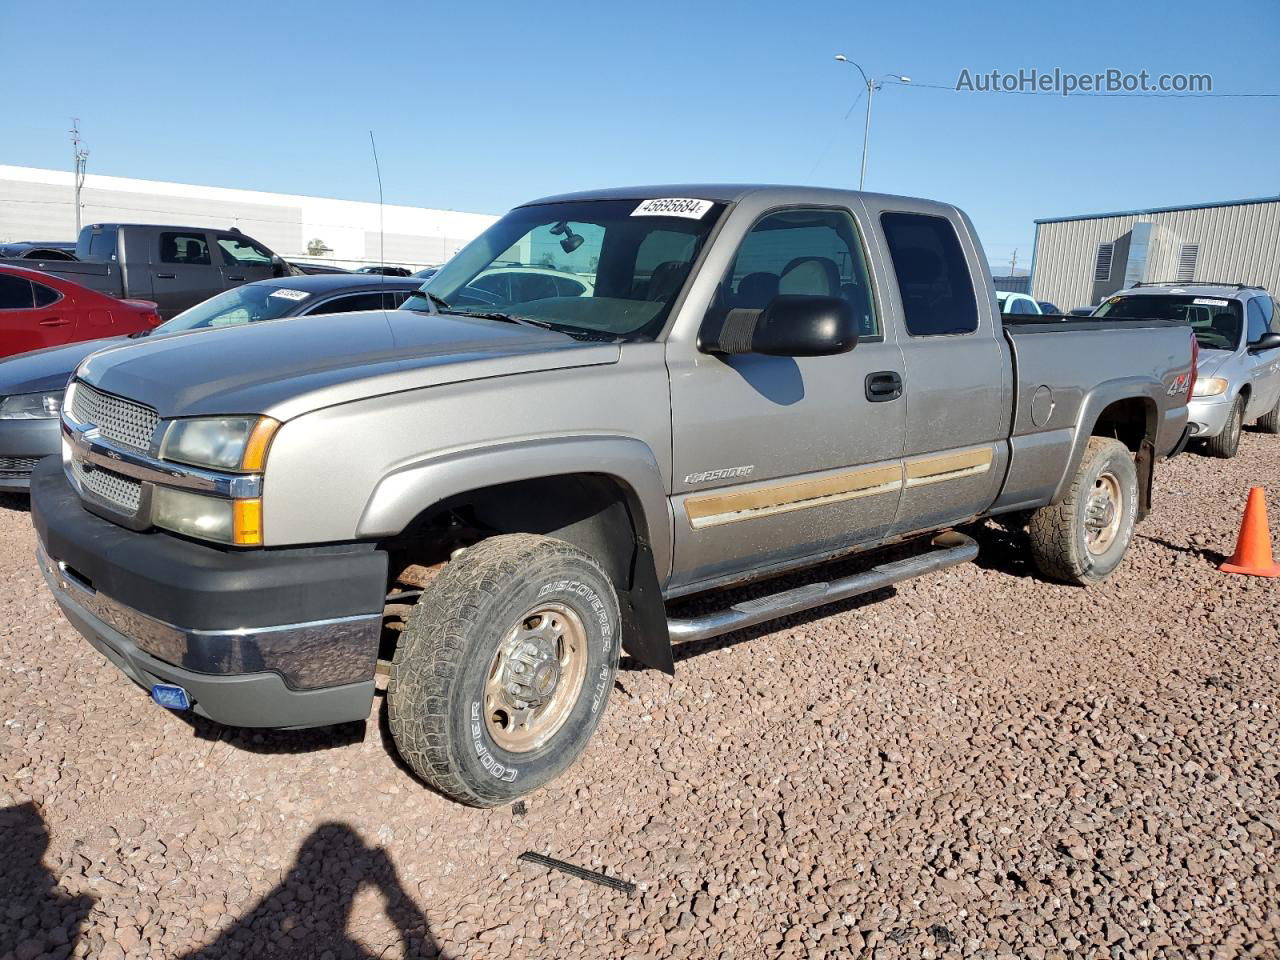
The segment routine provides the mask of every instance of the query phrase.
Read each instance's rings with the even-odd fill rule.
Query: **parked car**
[[[494,304],[531,301],[554,298],[593,296],[593,281],[587,277],[546,267],[526,265],[512,266],[505,265],[485,269],[454,295],[457,304]]]
[[[1092,307],[1079,307],[1073,308],[1069,311],[1069,316],[1086,317],[1092,316],[1096,308]]]
[[[1001,314],[1007,316],[1034,316],[1041,315],[1042,311],[1037,301],[1025,294],[1013,292],[996,291],[995,295]]]
[[[352,311],[395,309],[420,286],[416,281],[351,274],[337,276],[328,274],[258,281],[222,293],[155,328],[123,336],[75,343],[0,360],[0,492],[24,492],[29,488],[31,471],[40,458],[60,452],[59,414],[68,377],[85,357],[101,349],[129,343],[143,336],[160,337],[202,329],[233,326],[251,322]]]
[[[378,657],[388,657],[390,734],[416,775],[458,801],[486,807],[523,795],[565,770],[586,746],[608,702],[622,648],[647,666],[673,670],[672,641],[710,637],[974,559],[977,544],[953,528],[992,514],[1028,514],[1030,554],[1045,575],[1084,585],[1115,572],[1151,499],[1155,464],[1183,441],[1194,368],[1192,334],[1177,322],[1000,318],[973,225],[956,207],[924,200],[801,187],[700,187],[603,190],[537,201],[511,211],[467,246],[384,323],[344,314],[129,345],[93,354],[79,366],[62,410],[68,457],[37,466],[30,489],[41,569],[59,605],[84,637],[160,703],[239,726],[305,727],[368,717]],[[476,279],[522,255],[539,261],[558,250],[593,278],[586,294],[460,307]],[[899,552],[860,572],[715,606],[712,591],[892,543]],[[703,593],[702,612],[671,617],[664,600]],[[400,632],[382,627],[417,598]]]
[[[319,274],[349,274],[353,272],[345,268],[333,265],[298,262],[291,261],[290,265],[296,271],[306,275]]]
[[[1280,434],[1280,306],[1265,288],[1240,284],[1196,283],[1144,283],[1108,298],[1095,313],[1100,319],[1165,318],[1190,323],[1199,344],[1198,374],[1189,411],[1192,439],[1205,441],[1206,450],[1215,457],[1230,458],[1237,453],[1242,426],[1257,421],[1263,433]]]
[[[63,277],[116,298],[141,298],[157,302],[162,318],[168,319],[217,293],[250,281],[291,275],[299,272],[263,245],[234,228],[226,230],[180,226],[108,223],[85,226],[78,237],[74,260],[24,259],[3,261]]]
[[[72,242],[54,241],[17,241],[6,243],[0,243],[0,258],[64,260],[74,260],[76,244]]]
[[[122,300],[105,295],[64,278],[21,267],[0,265],[0,358],[45,347],[150,329],[161,322],[155,302],[143,300]]]
[[[419,270],[411,274],[412,278],[424,280],[429,279],[437,273],[440,267],[430,266]]]
[[[368,274],[401,277],[407,277],[411,276],[411,271],[404,267],[383,265],[371,265],[358,268],[355,272],[361,274]]]
[[[1065,315],[1057,305],[1047,301],[1036,301],[1042,314],[1047,315]]]

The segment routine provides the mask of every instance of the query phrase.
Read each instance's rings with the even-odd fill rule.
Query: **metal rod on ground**
[[[543,855],[532,852],[525,852],[519,856],[518,860],[545,866],[568,874],[577,878],[622,891],[629,895],[633,893],[636,889],[634,884],[594,871]]]

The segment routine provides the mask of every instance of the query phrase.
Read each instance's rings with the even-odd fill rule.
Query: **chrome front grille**
[[[97,427],[100,435],[108,440],[145,452],[149,450],[153,433],[159,421],[158,413],[149,407],[99,391],[82,382],[74,384],[70,414],[77,422]]]
[[[109,505],[125,513],[132,515],[138,511],[141,501],[141,482],[101,468],[86,469],[83,461],[72,459],[72,467],[80,488]]]

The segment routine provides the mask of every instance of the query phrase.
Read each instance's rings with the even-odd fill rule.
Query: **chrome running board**
[[[916,556],[881,564],[865,571],[835,580],[813,583],[739,603],[723,610],[697,617],[668,619],[668,630],[672,642],[705,639],[876,590],[912,578],[974,560],[978,553],[978,544],[966,535],[950,530],[931,539],[932,550]]]

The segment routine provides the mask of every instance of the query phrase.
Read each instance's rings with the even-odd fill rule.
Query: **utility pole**
[[[81,192],[85,177],[85,173],[89,151],[81,148],[81,139],[78,127],[78,118],[73,118],[73,124],[69,134],[73,146],[75,226],[77,239],[81,229]]]
[[[1015,247],[1012,252],[1010,268],[1010,278],[1014,277],[1016,274],[1017,255],[1018,251],[1016,247]]]

